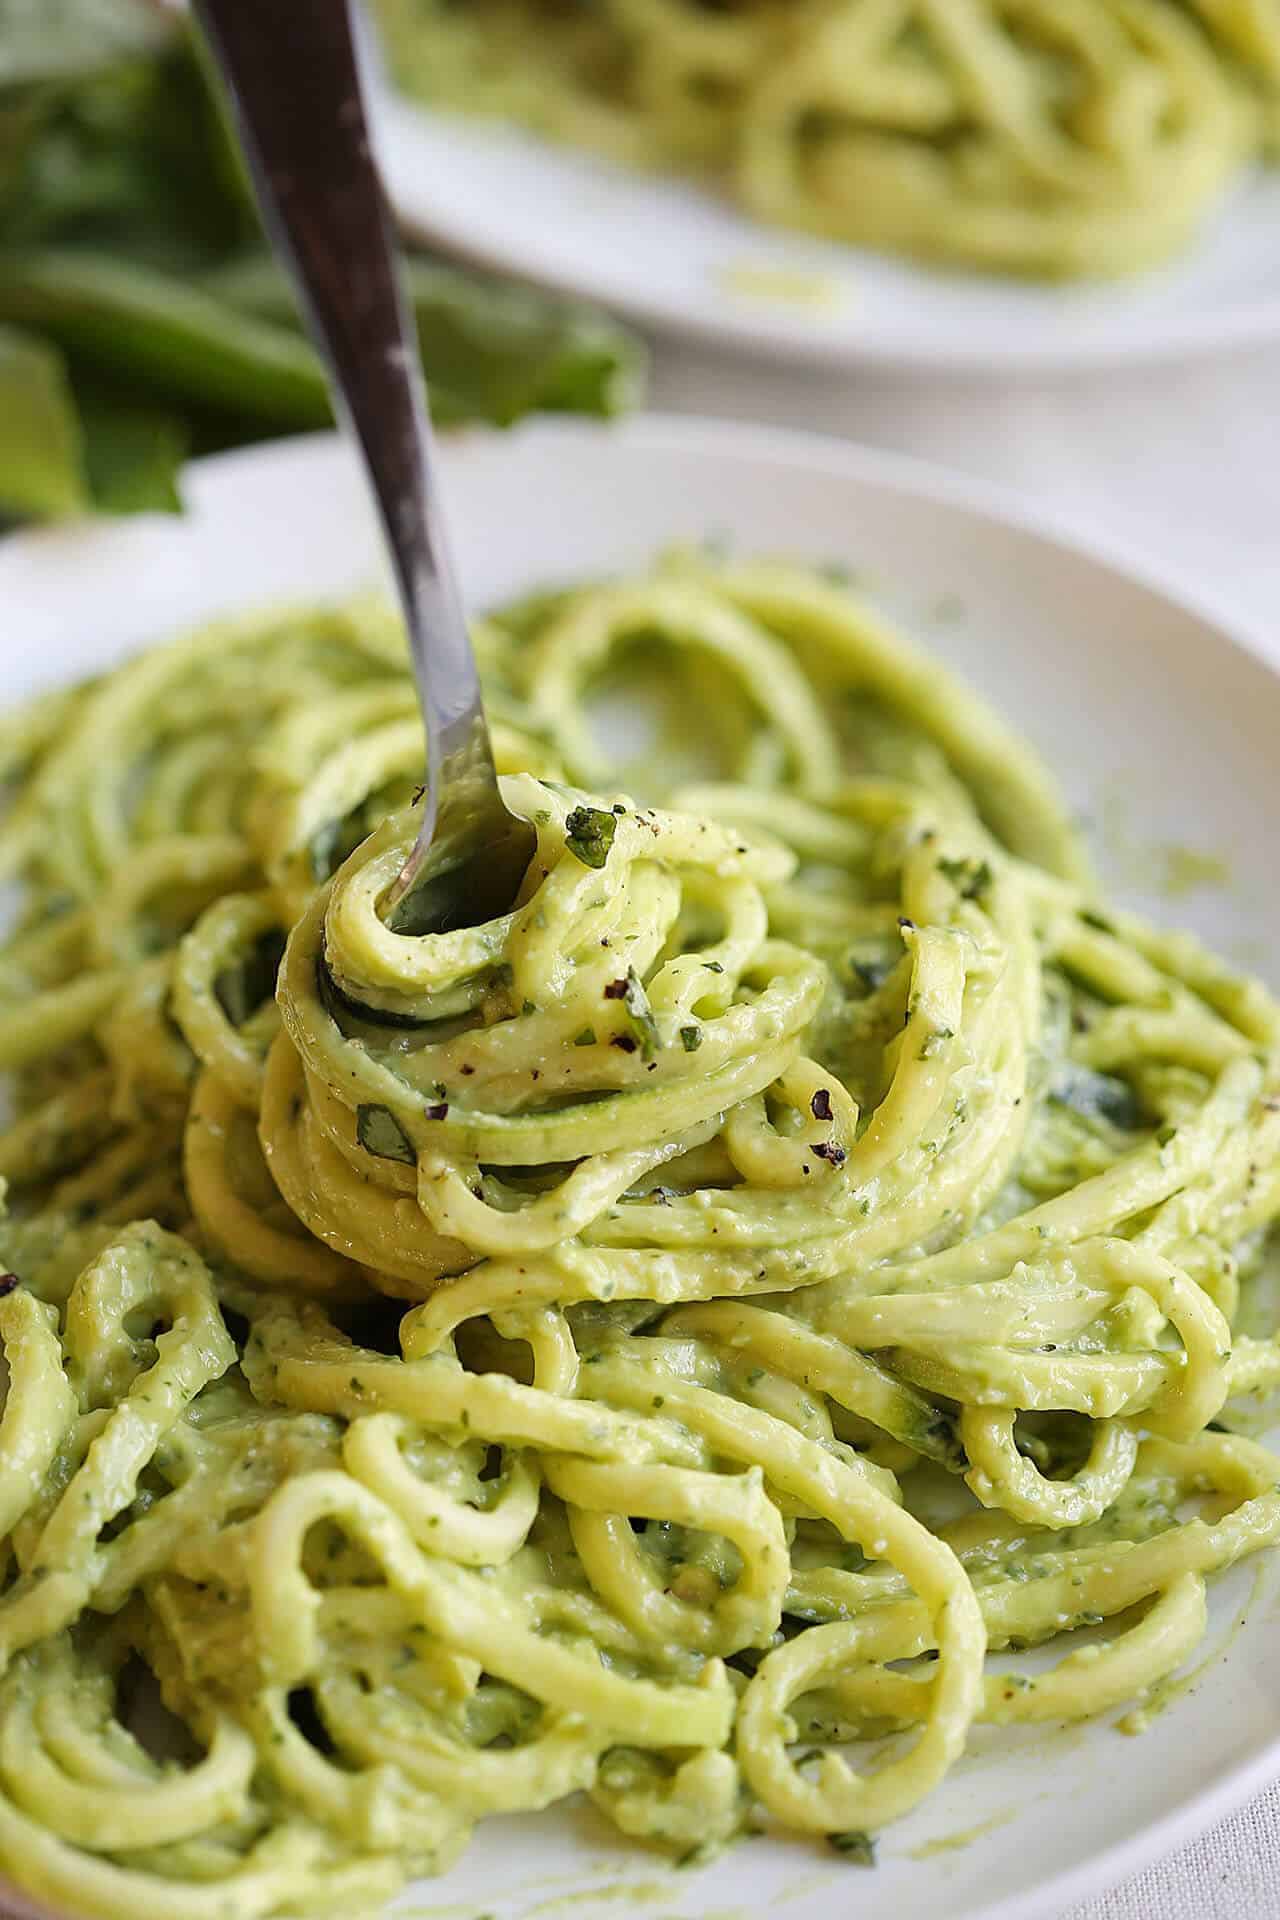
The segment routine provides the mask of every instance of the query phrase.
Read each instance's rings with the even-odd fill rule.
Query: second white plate
[[[760,225],[694,184],[632,172],[511,129],[426,111],[379,85],[377,139],[392,198],[405,225],[422,237],[479,262],[604,304],[657,327],[782,359],[999,375],[1152,361],[1227,349],[1280,336],[1280,172],[1248,179],[1210,220],[1197,247],[1167,268],[1127,282],[1079,287],[1039,285],[971,273],[941,272]]]

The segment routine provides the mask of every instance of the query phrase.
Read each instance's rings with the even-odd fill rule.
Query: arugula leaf
[[[204,44],[189,24],[150,0],[0,0],[0,325],[25,331],[47,354],[16,373],[11,345],[0,373],[0,512],[26,515],[177,507],[177,467],[184,454],[331,423],[326,375],[302,329],[287,283],[263,249],[262,230]],[[481,419],[505,426],[534,409],[612,415],[635,403],[645,376],[645,351],[633,335],[600,314],[559,297],[493,282],[460,269],[419,258],[409,264],[409,285],[437,422]]]
[[[133,383],[135,390],[235,412],[240,418],[280,429],[323,426],[331,419],[326,378],[313,350],[288,330],[233,314],[203,292],[149,266],[95,251],[70,247],[10,252],[0,263],[0,319],[40,332],[86,364]]]
[[[28,334],[0,327],[0,513],[41,517],[80,512],[88,506],[82,435],[62,355],[53,347]]]
[[[632,407],[640,398],[646,367],[643,347],[620,327],[589,309],[528,289],[483,280],[455,267],[418,258],[406,262],[406,281],[430,388],[433,416],[439,424],[478,417],[505,426],[532,410],[571,411],[609,417]],[[204,289],[247,315],[276,325],[301,326],[293,294],[281,270],[268,255],[245,256],[205,276]]]
[[[85,463],[94,506],[100,511],[120,514],[147,511],[179,512],[182,507],[177,481],[191,441],[187,424],[176,414],[89,394],[77,383],[85,448]]]
[[[23,85],[91,72],[118,58],[150,52],[172,41],[175,27],[162,12],[137,0],[0,0],[0,87]]]
[[[0,120],[8,124],[9,138],[0,141],[0,234],[6,246],[83,245],[183,273],[206,268],[259,235],[257,218],[232,169],[230,140],[217,99],[194,57],[192,39],[170,20],[157,32],[157,10],[136,0],[112,0],[120,32],[97,47],[88,35],[80,58],[50,50],[45,70],[23,85],[0,86]],[[88,0],[75,0],[65,13],[94,11]],[[137,13],[146,17],[131,36],[126,27]]]

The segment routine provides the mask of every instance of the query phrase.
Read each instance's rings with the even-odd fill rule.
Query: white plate
[[[1280,337],[1280,176],[1275,172],[1243,182],[1189,255],[1134,281],[1078,287],[1030,284],[976,273],[944,272],[766,227],[694,184],[636,173],[514,130],[427,111],[381,87],[377,96],[378,142],[389,190],[405,225],[424,238],[484,264],[595,300],[654,326],[782,359],[991,374],[1152,362]]]
[[[1110,816],[1126,897],[1264,961],[1280,955],[1280,896],[1275,885],[1274,824],[1280,804],[1280,679],[1211,614],[1169,596],[1132,570],[1074,546],[977,486],[900,460],[797,435],[641,420],[617,429],[539,424],[503,437],[475,433],[450,442],[446,477],[466,593],[477,607],[538,584],[643,563],[662,545],[715,534],[747,549],[845,563],[867,574],[872,590],[990,695],[1050,755],[1080,807]],[[876,1920],[1049,1920],[1213,1822],[1280,1772],[1280,1679],[1273,1659],[1280,1567],[1251,1563],[1214,1584],[1206,1672],[1140,1742],[1120,1737],[1109,1718],[1074,1732],[979,1730],[972,1752],[928,1803],[881,1838],[879,1870],[869,1875],[804,1842],[750,1841],[698,1873],[677,1873],[575,1810],[485,1823],[464,1861],[446,1880],[414,1889],[412,1915],[529,1920],[572,1897],[571,1920],[750,1920],[821,1920],[854,1909]],[[384,567],[355,467],[336,440],[324,436],[199,463],[189,474],[190,517],[32,532],[0,544],[0,698],[56,683],[210,615],[286,597],[322,598],[365,584]],[[1231,884],[1169,904],[1150,883],[1166,843],[1231,854]],[[967,1847],[944,1844],[985,1826]]]

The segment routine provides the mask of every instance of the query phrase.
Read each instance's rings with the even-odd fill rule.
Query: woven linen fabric
[[[1280,1920],[1280,1786],[1275,1786],[1234,1816],[1189,1845],[1099,1898],[1068,1910],[1061,1920]]]

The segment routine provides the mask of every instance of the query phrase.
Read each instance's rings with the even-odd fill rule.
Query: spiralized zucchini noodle
[[[1177,253],[1248,163],[1273,148],[1280,125],[1280,9],[1275,0],[716,0],[419,0],[371,0],[397,84],[435,106],[509,120],[624,163],[707,178],[763,220],[878,249],[997,271],[1051,278],[1124,275]]]
[[[537,853],[510,913],[482,926],[396,934],[378,910],[416,831],[423,742],[398,625],[377,600],[221,623],[26,708],[0,734],[10,799],[0,855],[26,906],[0,961],[0,1060],[13,1078],[17,1118],[1,1138],[0,1327],[9,1379],[0,1419],[0,1870],[39,1898],[105,1920],[359,1912],[456,1858],[477,1819],[586,1792],[619,1829],[694,1859],[764,1822],[821,1838],[855,1861],[961,1759],[974,1724],[1077,1720],[1147,1699],[1204,1635],[1206,1578],[1280,1535],[1277,1456],[1219,1418],[1227,1401],[1280,1383],[1280,1346],[1259,1320],[1266,1235],[1280,1208],[1280,1009],[1187,937],[1102,908],[1055,789],[1032,754],[979,700],[839,583],[812,570],[677,554],[649,576],[539,594],[477,628],[507,800],[537,828]],[[601,745],[620,705],[631,713],[625,752]]]

